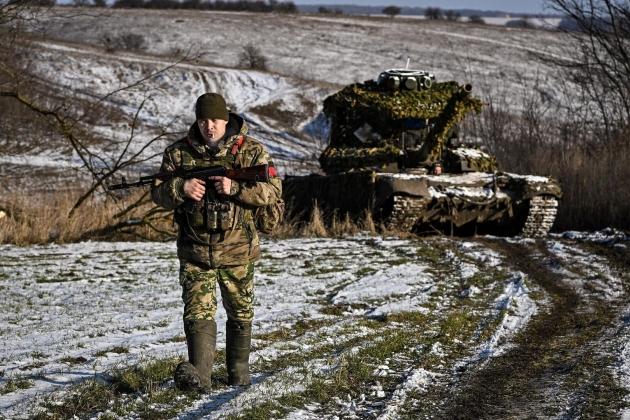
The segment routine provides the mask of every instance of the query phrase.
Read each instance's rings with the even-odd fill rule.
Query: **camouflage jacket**
[[[220,209],[217,213],[208,212],[203,200],[199,203],[185,197],[183,190],[184,178],[176,177],[164,182],[156,181],[152,187],[151,193],[153,201],[164,208],[174,210],[179,229],[177,243],[178,256],[181,260],[199,263],[215,268],[243,265],[258,259],[260,255],[260,244],[253,220],[253,212],[257,207],[271,204],[281,197],[281,179],[274,175],[269,182],[239,182],[232,180],[231,195],[222,197],[215,193],[210,183],[206,183],[206,192],[208,199]],[[221,142],[218,149],[210,150],[204,143],[196,123],[191,126],[188,135],[166,148],[161,167],[161,172],[169,173],[181,169],[185,170],[211,166],[222,166],[230,168],[246,167],[267,163],[272,164],[270,157],[261,144],[247,135],[247,126],[241,117],[230,112],[230,120],[227,127],[226,140]],[[223,226],[216,228],[209,228],[207,221],[210,217],[208,213],[220,219]]]

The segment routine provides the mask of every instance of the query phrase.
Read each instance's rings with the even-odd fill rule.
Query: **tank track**
[[[529,200],[529,208],[522,228],[519,234],[525,237],[543,237],[548,234],[554,222],[557,212],[558,202],[556,198],[552,196],[536,196]],[[425,211],[429,200],[425,198],[407,196],[395,195],[393,207],[392,211],[385,224],[388,229],[397,229],[410,232],[418,221],[420,215]]]
[[[396,229],[404,231],[411,231],[417,222],[418,220],[418,215],[422,214],[426,209],[429,200],[425,198],[414,197],[408,196],[394,195],[394,202],[392,211],[385,224],[388,229]]]
[[[529,210],[520,235],[527,237],[543,237],[548,234],[555,220],[558,206],[558,200],[552,196],[536,196],[529,200]]]

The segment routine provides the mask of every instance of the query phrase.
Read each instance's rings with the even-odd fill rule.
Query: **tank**
[[[451,81],[436,82],[434,74],[423,70],[391,69],[383,72],[374,80],[349,85],[324,100],[323,111],[330,123],[329,143],[319,159],[323,174],[285,178],[284,197],[290,217],[307,217],[316,204],[327,217],[348,215],[359,218],[368,211],[379,225],[389,229],[419,232],[444,232],[455,234],[489,233],[502,235],[545,236],[554,222],[561,191],[559,184],[550,177],[522,175],[498,171],[495,157],[475,145],[463,144],[459,138],[459,124],[467,114],[481,111],[483,102],[472,94],[472,86]]]

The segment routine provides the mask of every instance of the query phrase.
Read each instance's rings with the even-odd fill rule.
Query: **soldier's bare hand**
[[[227,195],[231,195],[231,189],[232,183],[231,179],[226,177],[220,176],[212,176],[207,179],[212,180],[215,190],[220,194]]]
[[[196,201],[200,201],[203,197],[205,192],[205,181],[194,178],[192,178],[185,181],[183,186],[184,194],[187,197],[192,199]]]

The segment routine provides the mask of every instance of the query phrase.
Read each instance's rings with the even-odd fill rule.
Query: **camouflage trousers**
[[[216,285],[219,284],[223,303],[228,319],[241,322],[251,322],[253,318],[253,301],[254,295],[253,286],[254,264],[250,263],[245,265],[219,269],[210,269],[188,262],[180,261],[180,284],[182,288],[182,297],[184,304],[184,320],[214,320],[217,308]]]

